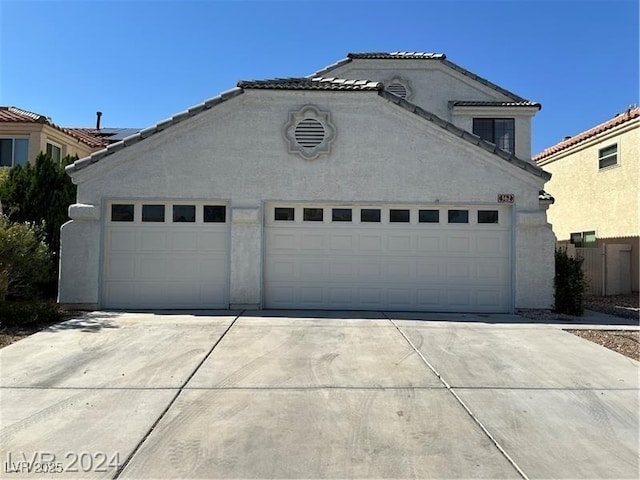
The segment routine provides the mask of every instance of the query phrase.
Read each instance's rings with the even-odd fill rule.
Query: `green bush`
[[[0,302],[0,327],[18,327],[49,324],[56,323],[63,320],[63,312],[57,304],[52,301],[28,301],[13,302]]]
[[[37,224],[44,224],[45,241],[52,253],[57,256],[60,246],[60,226],[68,220],[67,211],[69,205],[75,202],[76,188],[65,171],[64,167],[78,158],[66,156],[61,163],[54,162],[49,156],[41,153],[37,158],[34,165],[28,164],[24,166],[18,165],[11,168],[6,179],[0,183],[0,198],[3,208],[3,212],[12,222],[17,223],[31,222]]]
[[[556,312],[580,316],[584,313],[584,298],[587,285],[582,268],[583,258],[571,258],[563,248],[556,248],[555,255],[555,276],[554,281],[555,295],[554,293],[555,303],[554,308]]]
[[[31,224],[25,223],[11,223],[6,216],[0,216],[0,303],[9,300],[32,299],[40,296],[43,290],[43,285],[50,284],[53,270],[52,256],[43,240],[43,234],[38,228]]]

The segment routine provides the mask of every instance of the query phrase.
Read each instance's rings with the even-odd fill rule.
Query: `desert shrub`
[[[554,308],[556,312],[581,316],[584,312],[584,298],[587,285],[582,267],[583,259],[570,257],[564,248],[556,248],[555,255],[555,270],[554,287],[555,291],[554,298]]]
[[[43,233],[37,226],[27,223],[12,223],[3,214],[0,218],[0,302],[8,300],[32,299],[40,296],[43,291],[43,286],[51,282],[51,277],[53,272],[52,257],[43,239]]]
[[[64,313],[61,309],[55,302],[48,300],[40,300],[36,301],[16,301],[0,302],[0,327],[18,327],[56,323],[64,319],[63,317]]]

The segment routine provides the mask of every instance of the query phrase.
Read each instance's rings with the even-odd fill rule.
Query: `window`
[[[439,210],[419,210],[419,223],[439,223]]]
[[[473,133],[485,140],[495,144],[501,149],[513,153],[515,152],[515,132],[514,119],[510,118],[473,118]]]
[[[410,211],[407,209],[390,209],[390,223],[408,223],[410,220]]]
[[[468,210],[448,210],[448,223],[464,223],[464,224],[468,223]]]
[[[205,205],[203,208],[203,219],[204,223],[226,223],[226,208],[224,205],[218,206]]]
[[[142,222],[165,222],[165,205],[142,205]]]
[[[274,220],[279,221],[294,221],[295,216],[294,215],[295,209],[293,208],[275,208]]]
[[[304,208],[303,213],[303,221],[316,221],[323,222],[323,208]]]
[[[587,231],[581,232],[571,233],[570,238],[570,243],[575,245],[577,247],[588,248],[592,248],[596,247],[596,235],[595,231]]]
[[[195,222],[195,205],[173,205],[173,222],[180,223],[190,223]]]
[[[352,209],[348,208],[332,208],[332,222],[352,222]]]
[[[46,152],[55,163],[60,163],[61,159],[61,147],[51,143],[47,143],[46,148]]]
[[[609,146],[599,150],[599,169],[603,169],[618,164],[617,153],[617,144]]]
[[[365,223],[370,222],[381,222],[381,213],[380,209],[361,209],[361,222]]]
[[[11,167],[17,165],[25,165],[28,161],[28,154],[29,140],[25,138],[5,138],[0,140],[0,167]]]
[[[116,222],[134,222],[134,204],[112,204],[111,209],[111,221]]]
[[[499,223],[499,214],[497,210],[478,210],[477,214],[478,224],[495,224]]]

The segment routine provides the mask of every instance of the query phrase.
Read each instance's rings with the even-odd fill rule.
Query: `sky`
[[[525,98],[542,103],[542,110],[533,118],[533,154],[560,141],[564,136],[574,135],[608,119],[639,102],[639,0],[506,0],[342,1],[338,0],[256,1],[235,0],[165,1],[161,0],[61,1],[0,0],[0,105],[14,106],[48,116],[59,126],[94,127],[97,110],[102,111],[102,127],[147,127],[231,88],[240,80],[304,76],[346,57],[349,52],[418,51],[444,53],[449,60]]]

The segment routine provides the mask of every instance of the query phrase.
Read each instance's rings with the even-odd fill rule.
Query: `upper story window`
[[[484,140],[488,141],[497,145],[501,149],[515,154],[515,123],[513,118],[473,118],[473,133],[479,136]]]
[[[28,156],[29,140],[26,138],[2,138],[0,141],[0,167],[12,167],[16,165],[25,165],[28,161]]]
[[[54,162],[59,163],[60,163],[62,150],[60,146],[55,144],[51,143],[48,142],[46,146],[46,152]]]
[[[616,165],[618,164],[618,153],[617,144],[614,144],[599,150],[598,160],[599,164],[599,169],[601,169]]]

